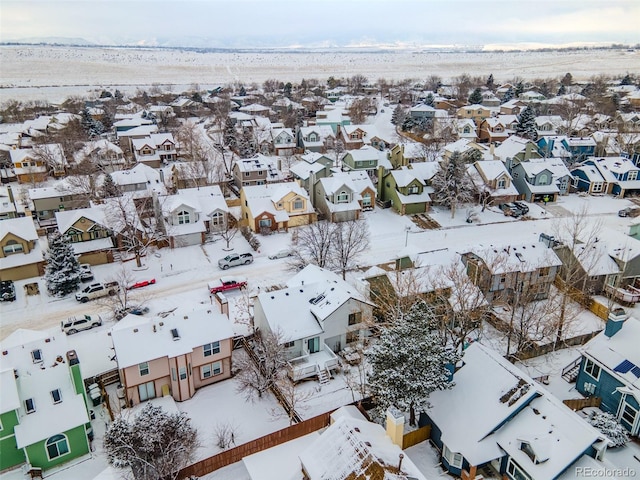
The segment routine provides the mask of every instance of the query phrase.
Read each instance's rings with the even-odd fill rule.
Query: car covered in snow
[[[70,317],[65,321],[61,321],[61,330],[68,335],[74,334],[80,331],[91,329],[102,325],[102,318],[98,315],[84,315],[82,316],[74,317]]]
[[[284,249],[268,256],[269,259],[276,259],[289,257],[293,255],[292,251],[288,249]]]
[[[16,300],[16,295],[14,283],[12,280],[6,280],[0,282],[0,301],[8,301],[10,302]]]
[[[86,282],[94,280],[94,276],[91,269],[91,265],[89,264],[81,264],[80,267],[81,268],[80,275],[80,279],[82,282]]]
[[[136,305],[132,305],[124,308],[119,308],[114,312],[114,316],[115,320],[120,320],[129,314],[140,316],[144,315],[148,313],[150,309],[146,306]]]

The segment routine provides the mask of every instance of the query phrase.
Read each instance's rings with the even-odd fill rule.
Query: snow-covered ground
[[[182,92],[196,83],[203,88],[235,82],[260,83],[272,78],[284,81],[298,82],[305,78],[350,77],[360,73],[371,80],[411,78],[421,80],[436,74],[447,80],[463,74],[486,75],[493,73],[498,81],[507,81],[514,77],[529,79],[560,76],[570,71],[575,81],[585,80],[595,74],[622,75],[640,68],[640,53],[621,50],[591,50],[536,52],[377,52],[373,53],[349,52],[246,52],[200,53],[189,51],[156,49],[67,47],[43,46],[1,46],[0,51],[0,64],[2,68],[2,82],[0,90],[0,103],[10,100],[43,100],[57,102],[73,95],[97,96],[104,87],[117,88],[126,93],[135,92],[136,88],[146,89],[154,85],[171,85],[174,92]]]

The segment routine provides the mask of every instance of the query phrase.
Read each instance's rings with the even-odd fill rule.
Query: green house
[[[429,190],[433,190],[411,169],[403,168],[386,172],[382,168],[379,170],[378,193],[378,199],[385,203],[389,203],[392,208],[402,215],[406,215],[424,213],[428,211],[430,207],[431,201]]]
[[[46,333],[20,329],[15,332],[2,342],[0,360],[0,384],[2,395],[0,406],[0,470],[9,469],[27,463],[33,468],[45,470],[90,453],[89,439],[90,429],[89,410],[80,369],[80,364],[75,351],[70,350],[65,336],[52,337]]]

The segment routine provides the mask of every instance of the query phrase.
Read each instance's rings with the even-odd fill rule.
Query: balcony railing
[[[323,370],[329,370],[337,368],[339,363],[337,355],[324,343],[322,348],[319,352],[313,353],[306,353],[298,357],[289,360],[288,364],[293,381],[297,381],[317,375],[318,369]]]

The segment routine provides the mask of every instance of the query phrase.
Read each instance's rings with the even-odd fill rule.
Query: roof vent
[[[171,332],[173,340],[176,341],[180,339],[180,336],[177,329],[175,328],[170,330],[172,331]]]
[[[138,329],[136,328],[132,331],[135,333],[139,332],[138,331]]]

